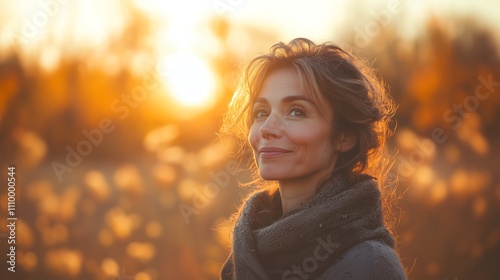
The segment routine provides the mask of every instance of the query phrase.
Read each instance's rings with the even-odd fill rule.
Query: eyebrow
[[[288,96],[284,98],[283,98],[281,102],[284,103],[291,103],[291,102],[299,100],[300,101],[305,101],[309,103],[314,106],[316,106],[316,104],[310,99],[303,96]],[[256,99],[255,103],[262,103],[267,104],[269,103],[267,99],[265,98],[260,97]]]

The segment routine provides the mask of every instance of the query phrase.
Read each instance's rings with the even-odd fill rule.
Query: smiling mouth
[[[277,157],[290,153],[290,151],[278,148],[270,148],[264,147],[259,150],[259,154],[261,158],[273,158]]]

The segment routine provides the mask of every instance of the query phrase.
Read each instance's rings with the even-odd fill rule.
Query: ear
[[[340,152],[346,152],[350,150],[355,146],[357,142],[357,138],[354,134],[350,133],[345,133],[344,131],[341,135],[339,140],[336,145],[336,150]]]

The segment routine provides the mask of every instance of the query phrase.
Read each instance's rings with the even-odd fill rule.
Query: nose
[[[262,135],[265,139],[273,137],[279,137],[282,135],[284,123],[280,116],[279,116],[275,114],[271,114],[262,125],[260,129],[260,131]]]

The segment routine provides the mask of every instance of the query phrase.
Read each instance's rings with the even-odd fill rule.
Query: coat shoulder
[[[369,240],[361,243],[353,247],[343,254],[340,259],[330,266],[326,272],[317,279],[346,279],[353,280],[357,279],[380,280],[392,280],[407,279],[406,275],[398,255],[394,249],[378,241]]]

